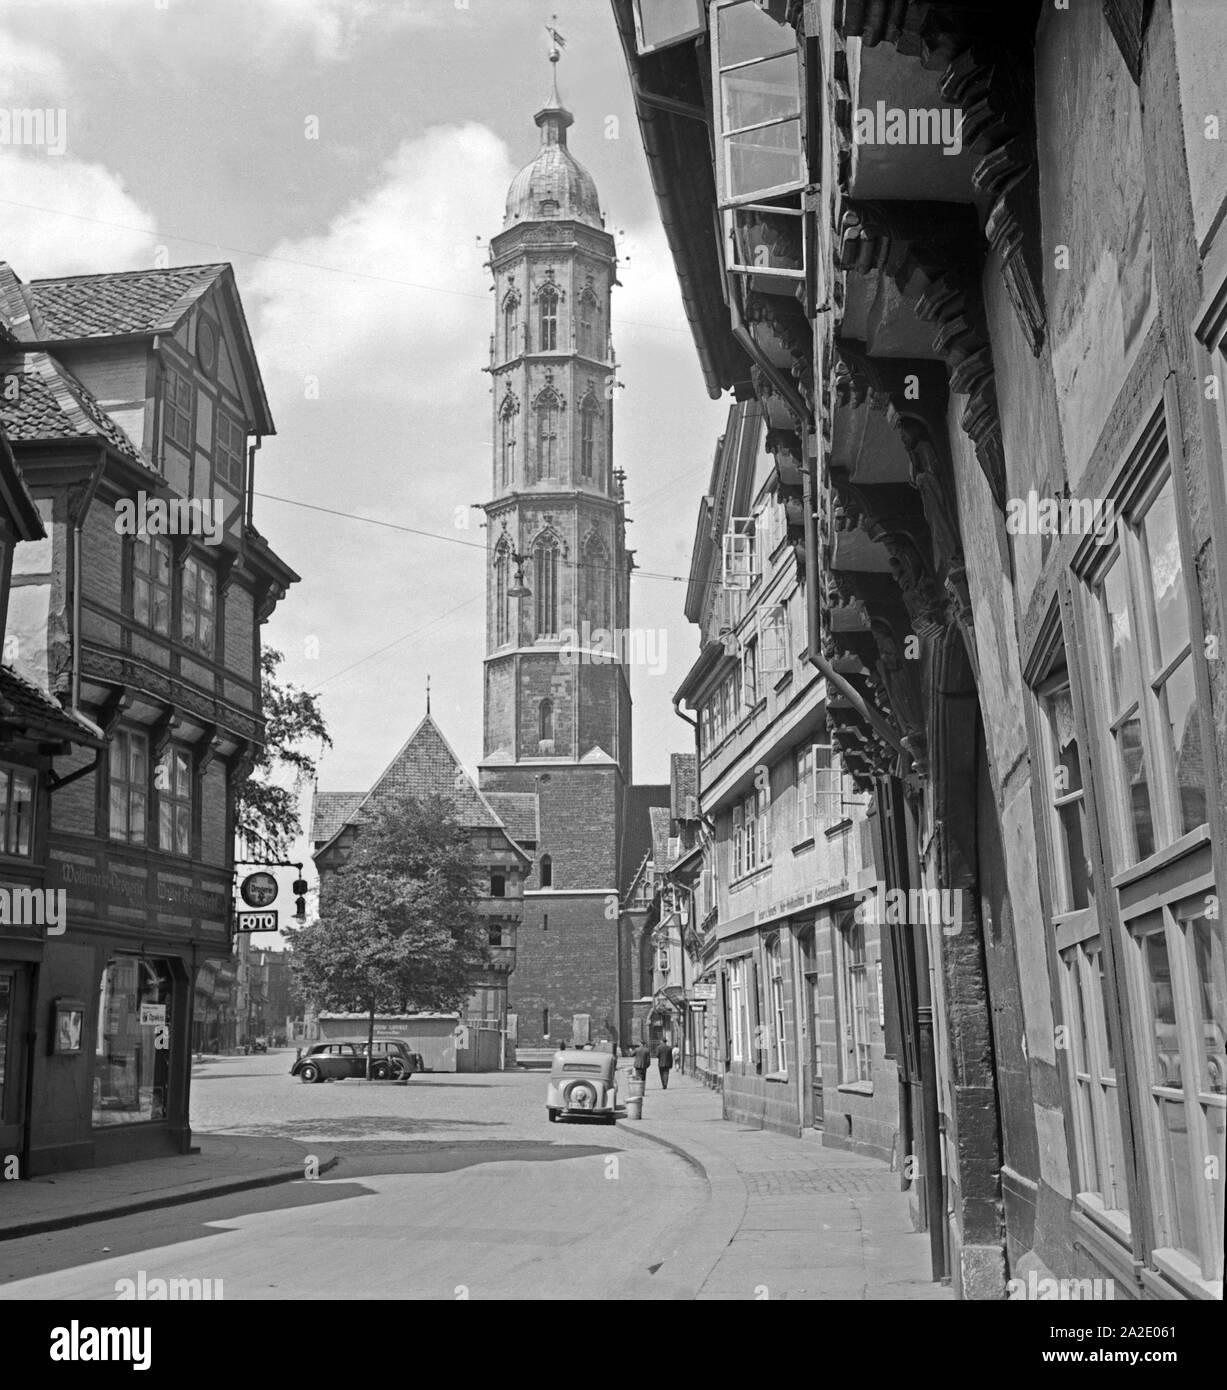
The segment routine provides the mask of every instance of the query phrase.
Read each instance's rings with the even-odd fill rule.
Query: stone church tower
[[[623,823],[631,772],[631,705],[626,668],[608,634],[627,629],[631,557],[626,548],[621,480],[613,465],[611,291],[616,275],[615,245],[604,225],[594,181],[567,148],[572,116],[561,104],[556,89],[536,118],[541,147],[510,185],[503,228],[490,242],[495,318],[490,361],[494,451],[487,529],[487,640],[484,664],[484,753],[479,775],[483,790],[537,795],[538,833],[512,987],[520,1047],[556,1046],[573,1038],[576,1015],[588,1015],[593,1042],[618,1032],[618,900],[623,878]]]

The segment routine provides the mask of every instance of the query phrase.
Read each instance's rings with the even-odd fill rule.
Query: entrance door
[[[820,1009],[818,979],[817,974],[808,974],[806,993],[807,1025],[810,1043],[810,1066],[812,1097],[812,1126],[817,1129],[822,1129],[824,1125],[823,1090],[823,1076],[820,1032]]]
[[[0,964],[0,1181],[4,1180],[11,1156],[20,1156],[23,1150],[26,1065],[25,1033],[29,979],[26,966]]]

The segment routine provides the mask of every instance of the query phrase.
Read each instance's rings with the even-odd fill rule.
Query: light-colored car
[[[547,1091],[547,1111],[550,1122],[555,1122],[559,1116],[598,1116],[608,1125],[616,1122],[617,1096],[616,1058],[613,1054],[584,1050],[559,1050],[553,1057]]]

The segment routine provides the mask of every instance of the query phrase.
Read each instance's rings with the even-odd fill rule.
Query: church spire
[[[535,114],[534,121],[542,131],[541,146],[556,145],[566,146],[566,130],[573,122],[573,116],[562,104],[558,88],[558,64],[561,58],[561,50],[567,42],[550,23],[546,27],[551,39],[549,56],[552,72],[551,93],[544,107]]]

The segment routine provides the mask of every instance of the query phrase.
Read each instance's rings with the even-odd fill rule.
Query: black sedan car
[[[298,1056],[290,1071],[291,1076],[297,1076],[305,1083],[367,1077],[367,1039],[333,1039],[315,1044]],[[377,1039],[374,1043],[370,1074],[373,1079],[384,1080],[407,1079],[415,1073],[425,1070],[421,1054],[411,1051],[407,1043],[400,1039]]]

